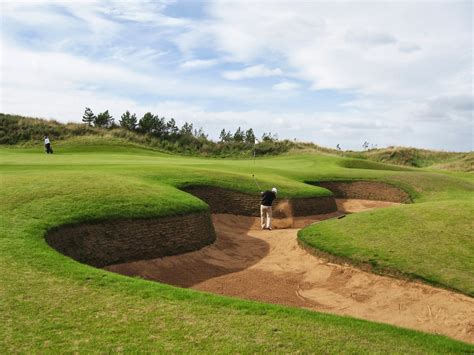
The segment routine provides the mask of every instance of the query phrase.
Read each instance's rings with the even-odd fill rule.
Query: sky
[[[276,133],[279,138],[313,142],[328,147],[340,145],[342,149],[361,150],[365,141],[376,147],[407,146],[452,151],[469,151],[473,149],[473,6],[471,1],[291,1],[153,1],[147,0],[125,1],[106,0],[102,1],[1,1],[0,112],[55,119],[61,122],[80,122],[85,108],[89,107],[96,113],[108,110],[118,120],[127,109],[139,117],[148,112],[176,120],[180,126],[186,121],[204,129],[212,139],[217,139],[220,131],[252,128],[259,136],[264,132]]]

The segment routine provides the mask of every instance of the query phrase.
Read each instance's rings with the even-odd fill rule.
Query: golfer
[[[272,204],[276,197],[277,193],[277,190],[274,186],[271,191],[267,190],[261,193],[261,226],[262,230],[267,229],[272,231]]]
[[[52,150],[50,141],[47,135],[46,137],[45,135],[44,139],[44,143],[47,155],[48,154],[53,154],[53,150]]]

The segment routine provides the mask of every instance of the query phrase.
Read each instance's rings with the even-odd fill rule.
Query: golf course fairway
[[[325,181],[361,181],[382,182],[400,189],[410,196],[409,203],[347,215],[341,219],[330,219],[303,229],[298,233],[298,242],[303,247],[362,268],[370,266],[372,272],[396,275],[402,279],[414,279],[472,300],[474,293],[474,245],[472,233],[474,179],[470,173],[457,173],[431,169],[413,169],[313,153],[301,154],[291,153],[274,157],[251,159],[210,159],[172,155],[120,140],[97,137],[83,137],[57,142],[54,155],[47,155],[38,147],[0,147],[1,196],[0,233],[0,290],[1,352],[107,352],[230,352],[403,353],[472,353],[474,348],[467,335],[464,343],[442,335],[429,334],[388,325],[304,309],[244,300],[176,287],[135,277],[123,276],[73,260],[50,247],[45,239],[48,233],[64,226],[185,216],[209,212],[209,205],[184,190],[191,186],[212,186],[245,194],[259,195],[252,174],[263,188],[278,187],[278,199],[331,197],[333,192],[315,185]],[[465,333],[472,336],[474,326],[471,322]]]

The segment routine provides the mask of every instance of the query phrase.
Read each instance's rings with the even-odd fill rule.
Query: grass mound
[[[341,161],[340,165],[345,168],[358,169],[380,170],[401,171],[408,171],[411,169],[404,167],[395,165],[391,165],[372,161],[357,159],[348,159]]]
[[[356,264],[371,264],[375,271],[403,274],[436,284],[448,286],[474,297],[474,245],[471,241],[472,220],[466,217],[466,213],[473,215],[474,209],[470,201],[444,201],[433,203],[424,203],[367,212],[349,216],[341,220],[334,220],[314,225],[299,232],[299,237],[307,246],[350,260]]]
[[[474,172],[474,152],[471,152],[464,154],[455,160],[451,159],[443,162],[437,163],[432,166],[434,168],[447,170],[456,171]]]
[[[402,147],[389,147],[382,149],[373,149],[365,152],[355,153],[348,153],[347,156],[362,158],[371,160],[377,162],[402,166],[422,168],[430,167],[448,170],[470,172],[474,171],[474,152],[463,153],[438,151],[422,149]]]
[[[385,181],[407,187],[417,194],[415,202],[426,202],[378,212],[349,216],[335,226],[330,222],[321,224],[318,234],[335,234],[335,242],[339,233],[362,231],[372,232],[372,238],[354,245],[342,244],[341,253],[352,247],[351,258],[358,254],[402,271],[432,275],[434,281],[472,292],[469,270],[473,265],[465,257],[472,249],[472,238],[466,238],[467,222],[472,216],[471,198],[474,184],[470,174],[441,174],[433,172],[403,171],[346,168],[340,165],[342,158],[328,155],[305,154],[243,160],[194,158],[162,153],[115,139],[102,144],[78,137],[57,143],[54,155],[45,155],[41,146],[17,147],[0,147],[1,200],[0,211],[0,311],[0,352],[27,352],[33,349],[40,352],[144,352],[148,351],[209,352],[312,352],[316,351],[336,353],[377,352],[438,353],[473,352],[473,347],[441,336],[429,335],[389,326],[295,309],[242,301],[195,292],[113,274],[78,263],[56,252],[45,243],[44,235],[48,229],[62,224],[116,218],[150,217],[188,213],[208,208],[201,201],[177,189],[181,186],[205,184],[258,194],[252,175],[256,176],[262,187],[278,186],[281,197],[328,196],[328,190],[305,184],[304,181],[362,179]],[[388,244],[376,238],[381,230],[389,230],[392,242]],[[435,265],[428,255],[438,251],[440,260]],[[324,246],[336,254],[338,243]],[[430,241],[430,236],[441,229],[445,233]],[[449,210],[448,219],[440,218],[444,210]],[[460,259],[453,263],[449,257],[458,255]]]
[[[0,113],[0,144],[13,145],[33,146],[38,147],[42,145],[43,138],[46,134],[52,139],[53,145],[64,140],[88,141],[86,139],[120,140],[124,143],[139,145],[148,148],[181,155],[221,157],[247,157],[255,154],[259,156],[268,155],[276,155],[284,153],[299,146],[297,143],[286,140],[279,141],[272,138],[255,144],[243,141],[216,142],[209,140],[202,130],[191,130],[184,133],[180,131],[163,137],[152,133],[145,133],[137,129],[132,131],[121,127],[117,125],[107,128],[91,127],[84,124],[72,123],[63,124],[57,121],[11,115]]]
[[[405,167],[424,168],[428,167],[453,171],[474,172],[474,152],[464,153],[446,152],[403,147],[391,147],[360,152],[346,151],[340,151],[319,146],[313,143],[297,142],[286,140],[279,141],[272,139],[254,144],[232,141],[215,143],[199,132],[169,139],[157,137],[151,134],[141,134],[138,130],[132,131],[120,127],[116,125],[110,128],[104,128],[90,127],[84,124],[72,123],[63,124],[57,121],[19,116],[0,113],[0,144],[12,145],[41,146],[44,135],[49,135],[55,145],[58,141],[67,140],[75,140],[80,141],[95,138],[106,140],[121,140],[121,145],[134,144],[160,151],[176,154],[213,157],[238,157],[243,158],[251,156],[279,155],[287,153],[294,154],[325,154],[355,158],[346,160],[341,163],[343,167],[362,169],[391,170],[401,170]]]

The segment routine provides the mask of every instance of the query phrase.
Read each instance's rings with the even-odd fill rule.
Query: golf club
[[[257,187],[260,191],[262,191],[259,184],[258,183],[256,179],[254,174],[252,174],[252,177]],[[256,152],[254,149],[253,154],[254,169],[253,170],[255,169],[255,164]]]
[[[253,173],[252,176],[252,177],[258,189],[261,191],[261,189]]]

